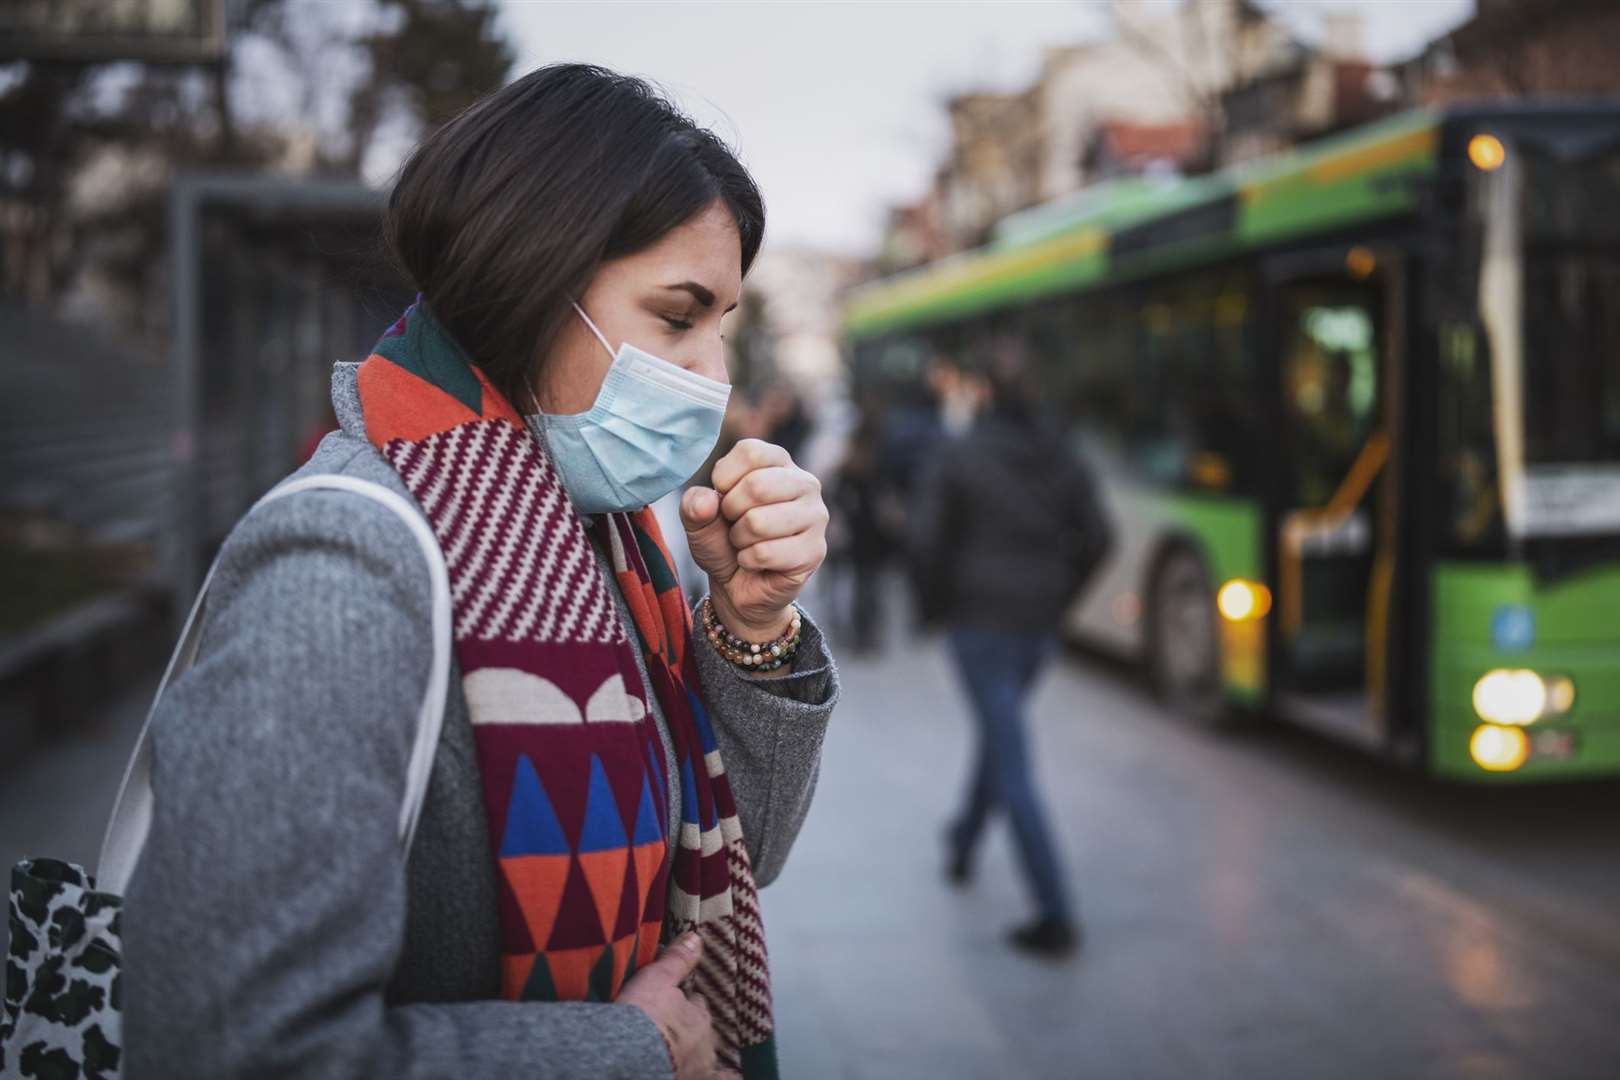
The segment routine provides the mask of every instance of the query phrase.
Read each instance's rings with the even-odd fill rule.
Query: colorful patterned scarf
[[[664,754],[625,632],[581,518],[572,510],[558,474],[521,417],[417,300],[379,342],[357,375],[367,432],[421,505],[447,558],[452,593],[454,644],[479,756],[485,808],[498,871],[504,998],[519,1001],[612,1001],[629,975],[655,957],[665,925],[671,937],[695,927],[706,948],[690,983],[710,1004],[722,1063],[751,1078],[777,1075],[766,950],[753,875],[690,649],[691,617],[651,510],[600,516],[592,527],[632,614],[653,688],[675,748],[679,777],[666,777]],[[666,877],[668,783],[680,784],[681,823],[670,876]]]

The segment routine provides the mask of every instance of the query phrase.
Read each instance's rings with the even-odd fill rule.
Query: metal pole
[[[207,527],[203,520],[200,457],[203,447],[201,424],[201,253],[200,212],[205,205],[215,203],[254,208],[267,213],[303,208],[376,212],[382,207],[382,195],[354,181],[289,181],[283,178],[238,174],[197,174],[176,177],[171,193],[168,228],[172,278],[171,389],[172,417],[171,464],[172,528],[169,533],[168,565],[176,618],[186,615],[200,582]],[[249,447],[258,445],[259,423],[247,424]],[[268,305],[276,302],[273,275],[270,296],[259,298]],[[293,349],[295,343],[283,342],[283,348]]]

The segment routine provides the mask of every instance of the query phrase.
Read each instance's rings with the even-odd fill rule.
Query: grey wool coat
[[[654,1024],[638,1008],[614,1003],[516,1003],[501,1000],[495,871],[465,697],[453,668],[442,732],[414,844],[407,860],[396,831],[415,726],[432,654],[429,578],[410,530],[387,509],[353,493],[314,489],[276,501],[243,518],[225,543],[209,598],[197,661],[165,694],[152,721],[154,817],[146,847],[128,887],[123,918],[125,1076],[133,1080],[266,1077],[495,1078],[502,1080],[635,1080],[670,1075],[669,1055]],[[758,884],[775,879],[800,828],[814,790],[824,732],[839,691],[836,669],[813,622],[806,617],[804,640],[789,677],[749,679],[697,639],[702,687],[729,774]],[[402,480],[366,439],[353,364],[338,364],[332,382],[339,427],[295,475],[338,473],[375,481],[411,500]],[[673,753],[663,715],[648,691],[668,756]],[[678,819],[678,792],[671,792],[671,834]],[[629,613],[613,584],[632,641]]]

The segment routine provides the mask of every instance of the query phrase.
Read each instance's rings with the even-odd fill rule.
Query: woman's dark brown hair
[[[384,229],[389,250],[439,321],[499,390],[519,409],[531,409],[535,369],[600,263],[644,249],[719,199],[731,210],[741,237],[741,269],[746,274],[761,244],[765,208],[756,184],[731,151],[711,133],[699,127],[645,82],[590,65],[564,64],[539,68],[477,103],[426,138],[405,163],[386,210]]]

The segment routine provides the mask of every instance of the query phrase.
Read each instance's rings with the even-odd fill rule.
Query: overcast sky
[[[922,194],[949,141],[941,103],[949,94],[980,88],[1019,89],[1034,79],[1042,47],[1096,39],[1106,31],[1105,0],[961,0],[957,2],[625,3],[506,0],[504,18],[518,50],[518,72],[559,60],[587,61],[651,78],[667,89],[686,110],[736,147],[764,190],[769,212],[767,244],[805,244],[862,255],[875,248],[886,205]],[[1323,11],[1361,10],[1367,50],[1375,60],[1401,59],[1471,15],[1474,0],[1271,0],[1265,3],[1311,41]]]

